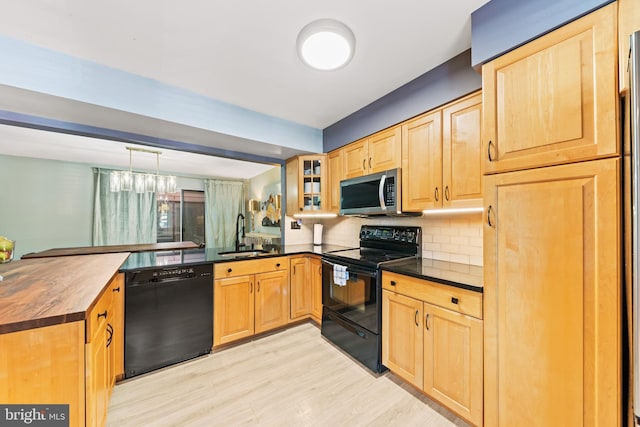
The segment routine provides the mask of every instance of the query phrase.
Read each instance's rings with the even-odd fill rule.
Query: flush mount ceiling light
[[[297,46],[298,54],[303,61],[312,68],[325,71],[335,70],[344,66],[350,61],[353,56],[355,48],[355,38],[353,32],[344,24],[338,21],[331,19],[320,19],[310,23],[301,29],[297,39]]]

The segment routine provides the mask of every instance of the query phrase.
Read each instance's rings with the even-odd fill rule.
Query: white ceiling
[[[86,137],[5,125],[0,125],[0,153],[7,155],[83,163],[95,166],[105,166],[127,170],[129,169],[129,152],[125,147],[152,149],[151,147]],[[275,165],[270,165],[229,159],[174,150],[158,149],[162,153],[159,157],[161,174],[170,174],[205,177],[216,177],[230,179],[250,179],[271,169]],[[155,154],[133,151],[131,158],[133,171],[157,171],[157,158]]]
[[[137,74],[252,110],[320,129],[327,127],[442,63],[470,47],[470,13],[489,0],[349,0],[300,1],[282,0],[259,1],[201,0],[114,0],[103,2],[80,0],[35,0],[23,1],[1,0],[0,34]],[[318,18],[335,18],[348,25],[356,36],[356,51],[351,63],[337,72],[320,72],[303,65],[297,56],[295,43],[298,32],[304,25]]]

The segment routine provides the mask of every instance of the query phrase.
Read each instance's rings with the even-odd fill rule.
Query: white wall
[[[15,260],[26,253],[40,251],[56,247],[90,246],[92,242],[93,196],[94,180],[90,165],[19,157],[0,155],[0,234],[16,241]]]
[[[313,223],[323,223],[323,243],[351,247],[359,247],[359,232],[361,224],[370,224],[412,226],[422,226],[422,257],[479,266],[483,266],[482,219],[482,214],[466,214],[466,215],[407,217],[389,217],[371,218],[341,217],[330,219],[313,219],[306,218],[302,220],[302,226],[300,230],[291,230],[290,222],[296,220],[291,217],[286,217],[285,230],[286,244],[308,244],[313,242]]]

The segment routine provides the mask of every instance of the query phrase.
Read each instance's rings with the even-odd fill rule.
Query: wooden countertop
[[[0,334],[75,321],[84,320],[87,312],[91,309],[101,292],[118,271],[130,252],[20,260],[0,265],[0,275],[3,279],[0,283]]]
[[[85,247],[55,248],[35,253],[25,254],[20,258],[24,259],[65,256],[76,255],[103,254],[107,253],[157,251],[189,249],[198,248],[199,245],[190,241],[184,242],[173,242],[127,245],[121,245],[99,246]]]

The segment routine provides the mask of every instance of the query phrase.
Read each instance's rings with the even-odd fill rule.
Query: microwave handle
[[[386,179],[386,174],[385,174],[380,177],[379,191],[379,197],[380,207],[383,211],[387,209],[385,202],[384,191],[384,187]]]

